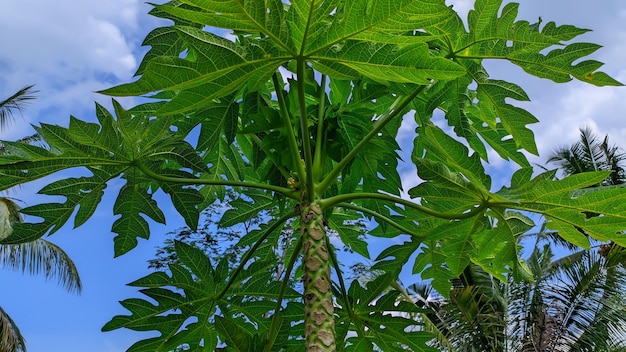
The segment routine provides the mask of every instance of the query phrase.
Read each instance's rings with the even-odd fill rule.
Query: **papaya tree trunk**
[[[301,228],[303,243],[304,291],[306,352],[336,352],[334,321],[334,312],[330,276],[330,266],[328,249],[326,245],[326,237],[325,222],[319,204],[314,203],[308,204],[304,202],[301,206]]]

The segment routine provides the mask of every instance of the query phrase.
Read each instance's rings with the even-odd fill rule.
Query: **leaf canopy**
[[[507,60],[530,74],[560,83],[576,79],[599,86],[621,84],[598,70],[602,64],[584,58],[599,49],[597,45],[574,41],[585,29],[517,20],[518,4],[492,0],[477,0],[465,23],[443,0],[265,1],[239,0],[175,0],[153,7],[152,14],[172,21],[173,25],[153,30],[143,43],[151,47],[138,68],[136,80],[101,92],[113,96],[137,96],[150,100],[127,110],[113,100],[114,114],[97,104],[97,124],[71,117],[68,128],[41,123],[38,129],[46,146],[3,141],[6,154],[0,155],[0,190],[40,179],[67,169],[81,168],[86,175],[49,182],[39,193],[65,197],[65,202],[33,205],[22,212],[42,221],[15,225],[15,232],[0,243],[12,243],[41,237],[56,232],[73,217],[78,227],[93,215],[112,179],[123,182],[114,206],[115,256],[125,254],[150,235],[148,220],[163,223],[167,218],[155,195],[164,191],[189,227],[196,228],[200,211],[233,192],[236,196],[217,224],[224,229],[245,225],[260,215],[269,217],[241,239],[240,247],[248,250],[233,269],[225,258],[209,258],[199,250],[178,242],[176,250],[181,262],[170,266],[167,273],[154,273],[133,283],[147,299],[131,298],[121,303],[131,314],[114,317],[103,329],[129,328],[140,331],[156,331],[158,336],[137,342],[129,351],[169,351],[184,346],[196,351],[225,347],[241,351],[302,350],[301,339],[309,334],[301,320],[312,316],[296,299],[301,293],[289,286],[309,268],[333,266],[336,281],[323,289],[336,295],[337,350],[429,351],[430,335],[411,316],[421,311],[400,299],[400,291],[387,289],[397,281],[404,266],[410,266],[444,295],[470,262],[499,279],[511,273],[519,280],[529,275],[519,256],[519,237],[534,226],[527,212],[542,214],[563,238],[579,246],[589,246],[586,236],[625,245],[626,203],[621,189],[602,189],[595,192],[576,192],[607,177],[607,173],[586,173],[555,181],[553,171],[533,177],[526,153],[538,153],[529,125],[539,122],[531,113],[513,104],[530,99],[520,86],[490,76],[483,64],[485,60]],[[372,249],[369,241],[389,239],[395,242],[377,255],[372,269],[385,274],[364,286],[355,281],[346,288],[335,245],[320,235],[320,250],[301,267],[294,266],[302,251],[310,252],[310,243],[303,239],[320,215],[320,226],[336,231],[339,243],[368,258]],[[400,146],[396,140],[403,117],[413,114],[418,125],[410,155],[420,181],[404,199],[403,178],[398,171]],[[522,167],[507,186],[495,192],[484,166],[491,148],[502,158]],[[302,230],[292,232],[283,254],[276,253],[286,223]],[[453,131],[432,121],[440,110]],[[587,219],[587,212],[601,215]]]

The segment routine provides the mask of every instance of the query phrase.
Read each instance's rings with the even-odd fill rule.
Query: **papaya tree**
[[[66,200],[34,205],[21,210],[34,222],[19,224],[4,244],[53,234],[72,218],[76,228],[92,217],[112,179],[122,184],[113,206],[114,255],[125,254],[150,235],[148,220],[165,223],[163,194],[193,230],[203,209],[235,193],[218,223],[221,228],[237,227],[260,215],[262,222],[247,231],[235,246],[245,251],[234,266],[225,258],[210,258],[197,247],[176,243],[177,262],[132,283],[146,298],[133,298],[120,302],[130,313],[114,317],[103,330],[124,328],[155,333],[131,346],[128,351],[222,350],[245,351],[370,351],[430,351],[431,330],[409,317],[422,311],[412,303],[398,300],[397,279],[404,266],[431,282],[439,292],[450,292],[451,283],[471,262],[498,279],[529,275],[518,253],[517,237],[534,226],[528,213],[541,214],[561,237],[581,247],[590,245],[587,236],[626,245],[626,197],[619,188],[572,194],[607,177],[607,172],[583,173],[555,181],[551,171],[535,176],[524,153],[538,153],[529,125],[539,120],[513,102],[530,100],[521,86],[489,76],[483,60],[506,60],[532,75],[561,83],[575,79],[599,86],[621,84],[598,70],[602,63],[585,58],[600,46],[573,40],[588,30],[552,23],[532,23],[517,19],[518,4],[492,0],[477,0],[466,22],[443,0],[291,0],[174,0],[153,7],[151,15],[169,20],[171,25],[152,30],[143,43],[150,48],[137,70],[137,80],[102,91],[106,95],[144,98],[138,106],[125,107],[113,99],[113,112],[96,104],[97,124],[71,117],[68,128],[42,123],[36,129],[46,142],[46,147],[6,142],[11,154],[0,156],[0,189],[26,183],[68,169],[82,168],[84,176],[51,181],[38,192]],[[369,241],[388,246],[377,255],[373,269],[382,274],[368,283],[346,282],[336,247],[340,243],[369,258]],[[397,169],[400,148],[395,138],[405,115],[418,122],[410,155],[421,183],[405,191]],[[520,167],[505,188],[494,190],[484,168],[490,149]],[[433,122],[432,116],[442,112],[450,128]],[[280,275],[275,271],[277,260],[283,262]],[[602,215],[587,220],[587,211]],[[329,232],[339,234],[331,243]]]

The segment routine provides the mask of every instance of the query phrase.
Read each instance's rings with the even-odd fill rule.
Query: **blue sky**
[[[6,97],[25,85],[37,84],[38,98],[26,110],[23,117],[2,134],[0,138],[11,140],[33,133],[28,124],[42,122],[67,125],[70,114],[83,119],[94,120],[94,100],[108,107],[111,99],[92,92],[130,80],[145,49],[140,46],[145,34],[161,22],[148,16],[149,6],[137,0],[58,0],[53,2],[33,0],[3,0],[0,15],[0,32],[2,36],[0,55],[0,97]],[[170,216],[166,226],[153,224],[152,239],[141,242],[136,250],[120,258],[113,259],[113,237],[111,233],[113,192],[108,192],[105,200],[96,215],[84,226],[74,230],[68,225],[49,239],[64,248],[77,264],[85,288],[81,296],[69,295],[61,288],[41,277],[31,277],[12,272],[0,271],[1,292],[0,304],[17,322],[26,338],[29,352],[122,352],[138,339],[148,336],[122,330],[101,334],[100,329],[113,315],[126,313],[117,301],[136,295],[136,291],[124,285],[148,273],[146,261],[154,256],[155,247],[163,241],[165,233],[183,224],[178,216]],[[492,77],[516,82],[526,89],[533,102],[521,105],[537,116],[541,122],[533,127],[541,154],[547,154],[556,147],[570,144],[578,138],[578,128],[586,124],[602,135],[609,133],[613,142],[626,147],[626,88],[597,88],[576,82],[560,85],[526,76],[515,66],[494,63],[489,66]],[[535,22],[540,15],[544,22],[554,20],[559,24],[571,24],[595,30],[580,40],[598,43],[604,46],[593,58],[607,63],[602,70],[626,83],[626,3],[622,0],[604,0],[596,2],[585,0],[522,0],[520,17]],[[10,196],[21,199],[28,205],[42,200],[34,194],[44,183],[37,182],[13,191]],[[494,164],[490,169],[497,185],[505,182],[508,165],[493,158]],[[447,1],[464,14],[470,7],[473,1]],[[402,175],[407,186],[417,182],[414,171],[408,170]],[[411,132],[413,127],[406,123],[404,132]],[[402,141],[407,134],[403,133],[398,137]]]

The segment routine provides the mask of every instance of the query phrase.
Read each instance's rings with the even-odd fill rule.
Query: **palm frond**
[[[505,285],[487,273],[478,266],[472,264],[467,267],[459,278],[453,281],[453,287],[450,293],[450,299],[441,303],[437,314],[439,318],[438,327],[443,332],[450,343],[459,351],[503,351],[505,346],[506,316],[506,308]]]
[[[603,151],[607,169],[612,172],[607,181],[608,185],[616,185],[626,183],[626,172],[622,165],[625,160],[626,162],[626,154],[620,152],[620,148],[616,146],[609,146],[608,135],[606,135],[601,145],[601,150]]]
[[[552,155],[548,158],[547,163],[555,164],[566,176],[589,171],[612,171],[611,175],[598,186],[615,185],[626,182],[626,172],[622,166],[623,162],[626,161],[626,154],[620,152],[620,148],[616,146],[609,146],[608,134],[601,142],[598,136],[588,127],[580,128],[580,139],[570,147],[562,147],[554,151]]]
[[[406,294],[411,302],[422,309],[424,311],[418,314],[415,318],[423,324],[423,329],[433,334],[435,337],[432,345],[443,352],[455,352],[459,351],[447,337],[446,331],[441,329],[441,318],[438,313],[443,300],[435,291],[432,286],[425,283],[415,283],[403,290]]]
[[[43,239],[39,239],[34,241],[20,244],[0,245],[0,268],[10,269],[28,273],[32,275],[44,275],[47,280],[56,280],[57,284],[64,288],[69,292],[80,293],[82,289],[82,285],[77,268],[66,252],[53,243]]]
[[[569,175],[584,172],[584,170],[588,169],[588,165],[583,162],[585,161],[577,157],[574,153],[573,149],[569,147],[561,147],[553,152],[551,156],[548,158],[547,162],[555,164],[565,175]]]
[[[80,293],[82,287],[79,275],[75,265],[66,252],[53,243],[43,239],[39,239],[34,241],[17,244],[8,244],[0,245],[0,268],[16,270],[34,275],[43,274],[47,280],[52,279],[56,279],[57,283],[70,292]],[[13,233],[13,224],[22,221],[22,217],[20,213],[20,207],[13,199],[5,197],[0,197],[0,239],[4,239]]]
[[[16,324],[8,314],[0,306],[0,352],[26,352],[25,340]]]
[[[601,144],[599,143],[598,138],[589,127],[580,128],[580,140],[572,146],[572,151],[575,156],[585,161],[585,163],[589,165],[589,169],[584,171],[596,171],[605,169],[605,165],[604,154],[601,148]]]
[[[554,256],[550,244],[545,244],[541,247],[535,247],[526,263],[533,276],[533,280],[517,282],[510,280],[508,288],[508,295],[509,303],[507,313],[509,347],[511,351],[539,351],[545,343],[546,332],[551,329],[551,320],[545,316],[547,303],[544,291],[550,287],[550,280],[557,275],[555,268],[551,268]]]
[[[453,280],[453,287],[449,299],[427,300],[429,293],[428,286],[412,286],[408,289],[422,302],[421,306],[442,335],[438,339],[446,342],[450,347],[446,348],[439,344],[433,345],[443,350],[474,351],[507,351],[526,352],[549,351],[626,351],[626,272],[626,249],[615,245],[601,254],[596,250],[575,251],[556,259],[551,244],[544,241],[543,245],[535,248],[527,260],[527,265],[533,276],[533,280],[514,282],[512,278],[506,283],[498,281],[471,264],[458,279]]]
[[[28,85],[17,92],[8,98],[3,101],[0,101],[0,130],[5,129],[8,125],[8,123],[12,121],[14,117],[14,112],[21,112],[25,105],[29,104],[29,101],[35,99],[35,95],[33,95],[39,91],[33,90],[34,85]]]
[[[577,350],[582,351],[609,350],[616,341],[611,338],[608,330],[620,331],[626,324],[625,304],[623,290],[626,284],[626,272],[621,264],[607,267],[607,260],[594,251],[587,251],[583,260],[580,261],[563,271],[563,276],[550,292],[552,303],[550,314],[559,321],[559,334],[554,340],[552,345],[557,350]]]
[[[587,250],[578,250],[580,251],[573,252],[552,261],[549,264],[547,271],[551,272],[553,276],[550,278],[554,278],[562,272],[566,270],[579,263],[586,258],[587,254]]]
[[[528,232],[521,235],[519,239],[521,241],[527,241],[532,239],[534,243],[533,250],[537,250],[541,248],[540,244],[548,244],[552,246],[557,246],[557,248],[562,248],[570,252],[575,251],[579,249],[579,247],[566,240],[559,235],[558,231],[548,230],[546,222],[544,222],[538,232]]]

